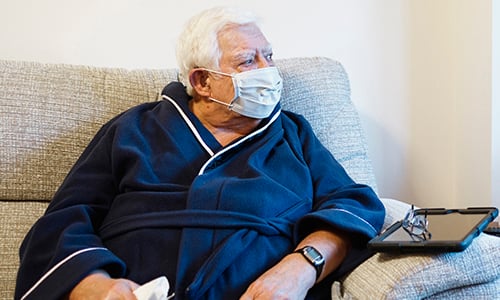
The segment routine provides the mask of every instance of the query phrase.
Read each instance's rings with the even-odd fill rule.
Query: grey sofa
[[[18,248],[23,237],[29,228],[44,211],[53,194],[74,162],[101,125],[113,116],[134,105],[158,99],[158,93],[165,84],[177,77],[176,69],[156,70],[136,70],[28,62],[0,61],[0,238],[0,299],[12,299],[18,262]],[[500,294],[500,239],[482,234],[464,252],[429,255],[412,255],[376,254],[339,282],[332,286],[332,298],[382,299],[461,298],[498,298]],[[296,58],[276,61],[284,79],[283,108],[303,114],[311,122],[318,136],[357,181],[376,186],[357,112],[350,100],[350,88],[347,75],[340,63],[326,58]],[[409,207],[407,203],[383,198],[387,211],[385,226],[401,218]]]

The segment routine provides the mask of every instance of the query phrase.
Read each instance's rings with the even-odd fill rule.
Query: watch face
[[[307,247],[305,248],[304,249],[304,254],[308,256],[308,257],[315,265],[323,263],[324,259],[323,257],[315,248],[311,247]]]

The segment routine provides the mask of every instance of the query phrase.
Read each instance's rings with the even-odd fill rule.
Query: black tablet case
[[[427,214],[428,224],[428,230],[431,234],[431,238],[426,240],[420,240],[413,237],[402,227],[402,221],[396,222],[375,238],[369,241],[368,248],[374,251],[381,252],[457,252],[462,251],[468,247],[474,238],[478,236],[487,226],[491,222],[495,219],[498,214],[498,209],[491,207],[475,207],[464,209],[447,209],[437,208],[419,209],[414,212],[417,214]]]

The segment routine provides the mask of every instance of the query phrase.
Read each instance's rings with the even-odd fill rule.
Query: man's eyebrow
[[[231,60],[236,63],[240,63],[249,59],[251,59],[255,57],[256,51],[254,50],[246,50],[239,52],[233,56]]]
[[[244,50],[246,51],[242,51],[236,54],[234,57],[236,60],[239,59],[247,59],[249,57],[253,57],[255,55],[256,51],[254,50]]]
[[[254,49],[245,49],[247,50],[243,50],[235,55],[234,58],[235,60],[242,59],[247,59],[247,58],[255,56],[255,55],[257,51]],[[265,46],[257,50],[265,54],[269,54],[273,52],[272,45],[268,44],[270,45]]]

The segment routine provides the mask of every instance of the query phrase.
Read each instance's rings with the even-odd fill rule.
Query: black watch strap
[[[294,253],[298,253],[302,254],[305,259],[316,269],[316,280],[319,278],[322,272],[325,263],[325,259],[324,258],[318,250],[311,246],[305,246],[305,247],[295,250]]]

